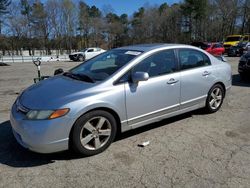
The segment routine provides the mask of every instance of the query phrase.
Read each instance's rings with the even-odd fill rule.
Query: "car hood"
[[[55,76],[45,80],[41,81],[40,82],[29,87],[22,93],[19,100],[25,107],[32,109],[52,109],[59,108],[63,106],[71,101],[79,99],[90,95],[91,92],[89,91],[92,87],[96,86],[96,83],[90,83],[72,79],[61,75],[57,76]]]
[[[229,45],[234,46],[238,44],[240,42],[238,41],[227,41],[229,42],[224,42],[223,45]]]

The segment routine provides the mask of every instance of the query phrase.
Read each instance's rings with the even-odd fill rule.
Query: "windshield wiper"
[[[73,74],[78,77],[84,81],[89,81],[87,82],[95,83],[95,80],[93,79],[89,76],[85,74]]]
[[[69,72],[65,72],[63,75],[71,78],[74,79],[88,82],[95,83],[95,80],[94,80],[90,77],[88,75],[82,74],[76,74]]]

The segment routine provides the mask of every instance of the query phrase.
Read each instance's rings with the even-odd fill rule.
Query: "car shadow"
[[[53,163],[57,160],[67,160],[80,158],[80,156],[71,151],[66,151],[57,153],[49,154],[41,154],[30,151],[24,148],[18,144],[14,137],[12,133],[12,129],[10,123],[10,121],[6,121],[0,124],[0,164],[4,164],[13,167],[28,167],[39,166],[51,163]]]
[[[39,166],[48,164],[53,163],[58,160],[71,160],[81,158],[85,158],[77,154],[70,150],[68,151],[61,152],[49,154],[41,154],[30,151],[24,148],[17,143],[12,133],[12,129],[9,121],[6,121],[0,124],[0,163],[5,165],[17,168],[21,168]],[[179,120],[191,117],[194,114],[201,114],[197,111],[192,112],[181,115],[171,118],[166,119],[159,122],[150,124],[133,130],[128,131],[124,133],[118,134],[115,140],[115,142],[122,140],[141,133],[146,132],[159,127],[169,125]]]
[[[234,74],[232,77],[232,85],[234,86],[249,87],[250,87],[250,76],[247,80],[247,78],[244,80],[242,80],[239,74]]]

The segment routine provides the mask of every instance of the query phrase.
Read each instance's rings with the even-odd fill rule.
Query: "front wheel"
[[[79,55],[78,60],[82,62],[85,60],[84,56],[83,55]]]
[[[100,153],[106,149],[112,143],[114,139],[116,134],[117,126],[115,118],[109,113],[105,111],[99,110],[95,111],[92,111],[86,114],[85,114],[78,119],[75,124],[72,131],[72,146],[75,151],[85,156],[89,156],[94,155]]]
[[[223,102],[224,96],[225,95],[223,87],[219,84],[217,84],[213,86],[210,90],[208,94],[206,102],[206,106],[205,108],[208,113],[213,113],[219,110]]]

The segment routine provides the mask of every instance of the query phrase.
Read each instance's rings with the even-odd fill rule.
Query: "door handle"
[[[169,84],[173,84],[178,82],[180,80],[177,80],[173,78],[169,79],[170,80],[166,83]]]
[[[211,72],[205,71],[204,71],[202,75],[203,76],[207,76],[211,74]]]

